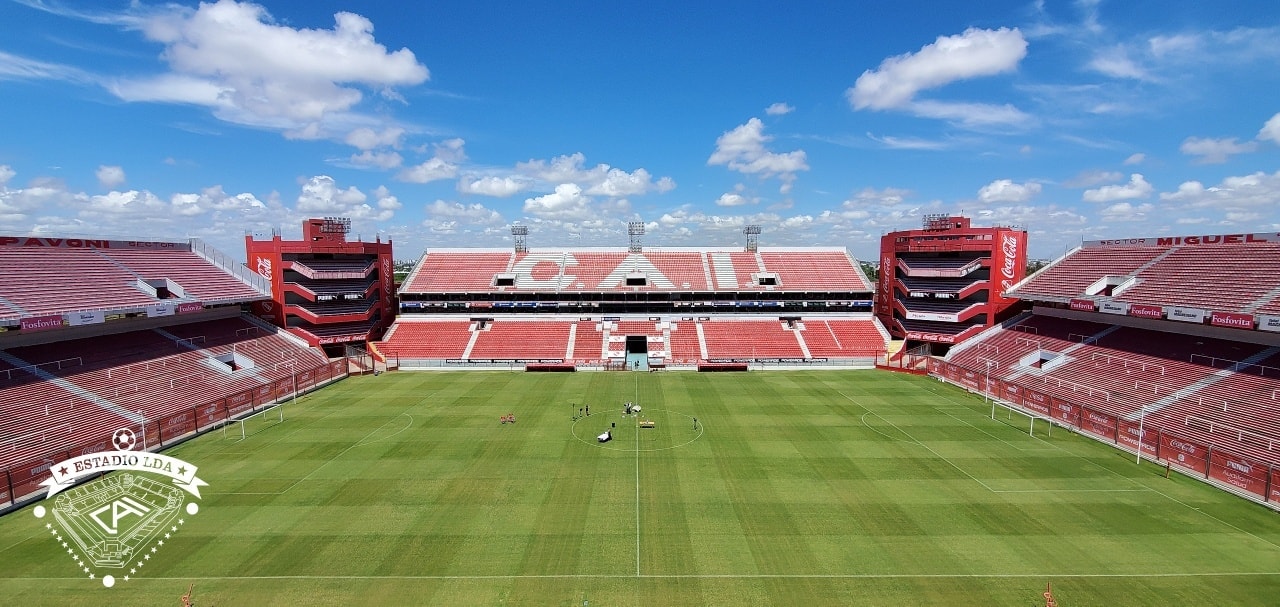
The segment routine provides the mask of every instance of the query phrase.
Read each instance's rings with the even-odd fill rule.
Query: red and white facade
[[[1003,295],[1024,278],[1027,258],[1027,234],[1025,230],[1009,227],[972,227],[969,217],[927,216],[922,229],[889,233],[882,237],[879,279],[875,302],[875,314],[894,337],[918,343],[955,344],[1006,318],[1019,300]]]
[[[391,241],[352,242],[345,239],[349,223],[336,218],[307,219],[303,223],[303,240],[285,241],[278,234],[267,240],[258,240],[246,235],[246,256],[249,269],[271,282],[272,300],[255,303],[252,309],[254,315],[286,329],[315,346],[360,342],[378,338],[394,319],[394,269]]]

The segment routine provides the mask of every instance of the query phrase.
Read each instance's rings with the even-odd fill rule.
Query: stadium
[[[301,242],[247,240],[244,263],[195,239],[121,241],[0,236],[0,590],[24,604],[291,604],[596,605],[633,604],[1269,604],[1280,586],[1280,234],[1195,235],[1084,242],[1035,273],[1002,283],[1000,271],[1026,254],[1001,256],[1000,238],[975,247],[972,236],[893,251],[874,282],[844,247],[761,247],[757,225],[744,229],[745,247],[649,248],[640,223],[629,224],[627,247],[531,248],[525,226],[512,226],[513,248],[427,249],[397,287],[387,269],[391,243],[347,242],[348,222],[308,219]],[[890,327],[872,309],[883,303]]]

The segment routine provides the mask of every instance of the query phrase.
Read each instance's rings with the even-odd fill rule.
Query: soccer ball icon
[[[122,451],[126,451],[130,450],[135,446],[137,439],[134,433],[129,428],[122,428],[115,431],[112,436],[112,442],[116,449]]]

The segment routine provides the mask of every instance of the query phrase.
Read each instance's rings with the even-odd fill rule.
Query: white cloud
[[[456,202],[437,199],[436,201],[425,206],[426,213],[436,219],[445,218],[450,221],[460,221],[470,225],[500,225],[504,223],[503,217],[497,212],[478,203],[467,205]]]
[[[1237,142],[1236,138],[1224,138],[1220,139],[1189,137],[1181,145],[1179,150],[1184,154],[1198,157],[1196,162],[1203,164],[1220,164],[1226,162],[1230,156],[1243,153],[1250,153],[1257,150],[1257,143],[1252,141],[1241,143]]]
[[[981,188],[978,193],[979,200],[987,204],[1000,202],[1019,203],[1024,203],[1038,196],[1041,192],[1042,188],[1041,184],[1033,182],[1018,184],[1008,179],[1000,179],[993,182]]]
[[[1104,208],[1101,212],[1102,219],[1109,221],[1127,222],[1140,221],[1147,219],[1150,212],[1154,209],[1154,205],[1147,203],[1134,204],[1129,202],[1119,202]]]
[[[1122,200],[1146,198],[1153,192],[1153,186],[1147,182],[1142,174],[1134,173],[1127,184],[1117,185],[1108,185],[1095,189],[1085,190],[1081,199],[1087,202],[1102,203]]]
[[[970,28],[959,35],[941,36],[915,53],[907,53],[885,59],[876,70],[866,70],[846,93],[854,110],[904,110],[926,117],[956,121],[965,126],[996,124],[1016,124],[1028,121],[1029,116],[1010,105],[1000,105],[916,100],[916,95],[922,91],[941,87],[953,82],[1014,71],[1026,55],[1027,41],[1018,29],[1001,28],[997,30]]]
[[[852,208],[860,206],[896,206],[905,203],[906,197],[911,194],[910,190],[889,187],[879,190],[868,187],[853,194],[850,198],[843,202],[843,207]]]
[[[1118,171],[1108,171],[1096,170],[1087,170],[1063,182],[1063,187],[1074,188],[1083,188],[1090,187],[1101,184],[1115,182],[1124,179],[1124,174]]]
[[[771,138],[763,134],[764,124],[757,118],[753,117],[746,123],[726,132],[717,138],[715,150],[707,161],[707,165],[723,165],[740,173],[768,178],[776,176],[782,181],[781,192],[785,194],[789,192],[798,172],[809,170],[804,150],[798,150],[782,153],[775,153],[768,150],[765,145]]]
[[[350,158],[351,163],[357,166],[365,166],[386,169],[396,168],[402,164],[403,160],[402,156],[398,153],[393,151],[377,152],[370,150],[365,150],[357,154],[353,154]]]
[[[358,85],[377,91],[425,82],[430,73],[407,48],[391,52],[373,38],[373,24],[363,16],[346,12],[336,13],[334,29],[299,29],[280,24],[261,5],[222,0],[193,9],[172,5],[151,12],[137,25],[147,38],[165,45],[162,55],[173,71],[158,76],[117,81],[107,87],[123,100],[197,104],[210,107],[218,118],[229,122],[277,129],[297,138],[339,137],[352,131],[342,123],[350,121],[349,113],[364,97]]]
[[[542,182],[558,184],[572,183],[580,185],[587,194],[611,197],[617,197],[641,195],[653,191],[663,193],[675,188],[677,184],[669,177],[663,177],[655,181],[650,173],[642,167],[630,172],[606,164],[598,164],[590,168],[585,167],[585,156],[580,152],[569,155],[556,156],[549,161],[531,160],[516,164],[517,173]]]
[[[1218,185],[1207,187],[1198,181],[1188,181],[1179,185],[1177,191],[1160,195],[1161,200],[1176,203],[1180,206],[1210,208],[1216,210],[1245,209],[1247,208],[1272,210],[1276,208],[1275,200],[1280,200],[1280,171],[1270,174],[1261,172],[1240,176],[1231,176],[1224,179]]]
[[[455,178],[459,171],[458,163],[465,160],[464,141],[460,139],[450,139],[434,145],[435,155],[430,159],[418,165],[406,168],[397,175],[397,179],[408,182],[419,183],[428,183],[432,181]]]
[[[0,165],[0,186],[6,185],[17,173],[8,165]]]
[[[403,205],[396,196],[392,195],[389,189],[384,186],[380,185],[372,192],[376,202],[377,208],[384,210],[388,210],[393,211],[401,209]]]
[[[590,207],[591,199],[585,195],[578,185],[571,183],[557,185],[554,192],[542,196],[526,199],[523,208],[524,212],[535,217],[566,220],[580,220],[590,218],[594,214]]]
[[[1112,78],[1142,80],[1150,80],[1151,76],[1129,56],[1127,49],[1122,46],[1118,46],[1100,51],[1088,64],[1089,68]]]
[[[1258,134],[1256,139],[1267,141],[1271,141],[1280,145],[1280,112],[1270,118],[1264,125]]]
[[[1126,166],[1138,165],[1145,161],[1146,157],[1144,153],[1134,153],[1125,159],[1122,163]]]
[[[765,109],[765,113],[772,116],[777,115],[784,115],[793,112],[795,108],[783,102],[779,102],[770,105]]]
[[[398,127],[387,127],[380,132],[368,127],[360,127],[348,133],[344,140],[348,144],[362,150],[370,150],[380,147],[389,147],[398,148],[405,129]]]
[[[343,190],[331,176],[320,175],[312,177],[305,182],[297,199],[296,210],[307,213],[345,216],[357,220],[385,221],[391,219],[399,202],[394,200],[387,201],[388,194],[385,189],[380,190],[383,200],[374,203],[378,206],[367,204],[368,196],[353,185]]]
[[[715,202],[716,205],[724,207],[740,206],[749,204],[753,201],[737,193],[723,193]]]
[[[867,131],[866,137],[891,149],[924,150],[942,150],[951,147],[951,144],[945,141],[931,140],[914,137],[901,137],[888,135],[878,136]]]
[[[509,177],[488,176],[482,177],[464,176],[457,182],[457,191],[466,194],[475,194],[494,197],[508,197],[530,188],[532,184],[528,181]]]
[[[122,184],[126,181],[125,173],[121,166],[100,165],[96,170],[95,175],[98,180],[100,186],[106,189],[114,188]]]

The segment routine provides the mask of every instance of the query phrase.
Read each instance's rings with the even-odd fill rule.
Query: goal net
[[[283,422],[283,411],[284,403],[269,406],[253,414],[226,422],[222,427],[223,439],[231,438],[238,442],[244,440],[250,436],[266,430]]]

